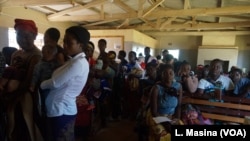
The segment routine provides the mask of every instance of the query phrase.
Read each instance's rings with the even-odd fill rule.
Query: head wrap
[[[38,30],[35,23],[33,22],[35,21],[23,19],[15,19],[15,22],[14,29],[17,30],[19,29],[29,31],[37,35],[38,31]]]
[[[79,42],[84,44],[86,48],[88,44],[90,39],[90,34],[87,29],[83,28],[85,27],[77,26],[71,26],[73,27],[68,27],[70,28],[66,29],[66,33],[69,33],[75,35],[75,36],[78,41]]]

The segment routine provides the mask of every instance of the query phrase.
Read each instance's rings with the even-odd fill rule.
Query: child
[[[59,62],[56,60],[57,48],[48,44],[46,45],[44,45],[42,49],[42,55],[43,55],[42,59],[35,67],[33,73],[32,82],[31,80],[30,90],[31,92],[35,92],[38,87],[39,87],[41,82],[50,78],[53,72],[56,68],[60,66]],[[41,90],[39,89],[41,100],[42,110],[46,110],[44,108],[44,104],[47,93],[48,95],[48,90]]]
[[[36,64],[34,69],[30,87],[29,90],[30,88],[31,93],[35,93],[37,92],[39,93],[35,95],[37,101],[34,101],[38,103],[34,103],[39,107],[38,110],[40,112],[41,118],[41,122],[39,122],[41,125],[41,131],[43,134],[45,139],[47,140],[50,136],[48,135],[49,133],[46,127],[47,125],[46,119],[45,100],[49,92],[49,90],[47,89],[41,90],[39,87],[42,81],[46,80],[50,78],[51,78],[53,71],[60,66],[60,64],[56,58],[57,50],[57,48],[48,44],[46,45],[44,45],[42,49],[42,59]]]
[[[1,93],[10,93],[15,91],[18,87],[20,83],[20,81],[24,79],[24,75],[25,71],[23,68],[24,64],[23,60],[19,57],[15,57],[11,65],[5,68],[1,79],[0,80],[0,89]]]
[[[246,77],[243,77],[242,74],[242,70],[238,68],[236,68],[232,70],[231,73],[232,81],[234,82],[235,86],[233,93],[234,95],[243,97],[248,98],[250,98],[250,79]]]

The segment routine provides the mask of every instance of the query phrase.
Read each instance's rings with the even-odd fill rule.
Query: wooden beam
[[[129,25],[129,21],[131,20],[127,19],[125,20],[124,21],[124,22],[118,26],[117,25],[117,29],[118,29],[124,26],[128,26]]]
[[[177,10],[171,10],[163,8],[159,8],[149,14],[148,17],[173,17],[190,16],[203,16],[220,15],[237,15],[246,13],[250,13],[250,6],[231,6],[233,7],[229,7],[213,8],[197,8],[193,9]]]
[[[143,13],[142,17],[144,17],[148,15],[150,13],[162,3],[165,1],[163,0],[157,0],[159,1],[155,1],[157,2],[155,3],[151,6]]]
[[[54,14],[52,14],[47,17],[49,20],[54,18],[62,16],[69,13],[85,9],[101,5],[106,2],[108,1],[106,0],[97,0],[93,1],[85,5],[79,5],[65,10],[58,12]]]
[[[12,6],[10,7],[23,6],[35,6],[50,5],[54,5],[67,4],[71,4],[71,0],[7,0],[5,3],[1,4],[1,7],[7,7]]]
[[[147,24],[148,25],[154,28],[156,25],[156,24],[151,22],[144,18],[138,18]]]
[[[234,103],[226,103],[218,102],[210,101],[206,99],[206,100],[201,99],[197,99],[186,97],[188,98],[184,98],[183,101],[185,103],[197,104],[206,105],[219,107],[228,108],[236,109],[241,110],[248,110],[250,109],[250,105],[246,105]]]
[[[52,13],[54,13],[59,12],[49,7],[45,6],[41,6],[41,8],[48,10]]]
[[[100,10],[101,8],[100,14],[101,20],[105,20],[105,16],[104,7],[102,4],[101,6]]]
[[[188,0],[184,0],[184,9],[190,9],[191,8],[190,3],[190,1]]]
[[[176,19],[176,17],[172,17],[170,18],[166,21],[161,24],[160,29],[160,30],[164,28],[165,26],[170,24],[172,21]]]
[[[143,9],[144,11],[143,6],[145,2],[145,0],[138,0],[138,15],[136,16],[141,17],[142,17],[143,13]]]
[[[120,20],[121,19],[115,19],[111,20],[107,20],[96,22],[89,24],[82,25],[87,27],[89,26],[92,26],[101,24],[108,23]]]
[[[185,30],[185,32],[181,31],[173,32],[154,31],[143,31],[143,33],[144,33],[151,36],[155,37],[170,36],[174,36],[172,35],[177,36],[202,36],[206,35],[211,36],[223,36],[240,35],[250,35],[250,32],[248,31],[198,31],[200,32],[194,31],[190,31],[186,32]]]
[[[236,117],[229,116],[225,115],[221,115],[210,113],[202,112],[202,115],[206,118],[219,120],[231,122],[234,122],[243,124],[244,122],[244,118]]]
[[[230,28],[230,29],[238,27],[250,27],[250,21],[245,21],[247,22],[235,22],[219,23],[207,23],[191,24],[173,24],[165,26],[163,29],[168,30],[172,29],[175,30],[185,29],[186,30],[200,30],[217,29],[226,29]],[[144,31],[149,30],[153,30],[151,26],[143,25],[139,26],[132,27],[135,29]]]
[[[103,20],[101,16],[99,15],[101,14],[96,14],[98,15],[82,15],[70,16],[66,15],[55,18],[47,19],[50,21],[61,21],[59,22],[66,21],[94,21]],[[137,18],[137,14],[127,13],[122,13],[120,14],[112,14],[112,17],[106,14],[104,15],[104,19],[107,20],[117,19],[124,20],[128,18]]]
[[[130,12],[134,14],[138,13],[133,9],[120,0],[115,0],[112,2],[121,8],[125,11],[130,13]]]
[[[213,16],[217,15],[221,15],[221,13],[224,13],[220,11],[225,11],[223,12],[229,14],[230,14],[228,11],[228,8],[224,8],[222,8],[222,10],[219,8],[210,8],[206,9],[197,9],[179,10],[157,10],[156,8],[155,12],[150,13],[147,17],[149,18],[153,18],[153,19],[157,17],[157,18],[164,17],[176,17],[189,16],[193,17],[198,16],[207,16],[212,13],[213,13]],[[69,17],[59,16],[58,18],[52,17],[54,18],[48,18],[48,20],[53,21],[77,21],[74,19],[79,19],[79,21],[84,21],[89,19],[87,18],[98,20],[103,20],[99,17],[101,16],[93,15],[85,15],[81,16],[73,16]],[[132,13],[124,13],[112,14],[112,17],[110,17],[106,16],[105,19],[106,20],[112,19],[114,17],[121,18],[119,19],[124,20],[128,18],[136,18],[140,17],[139,14],[140,13],[136,14],[134,12]],[[230,9],[231,9],[232,14],[235,14],[240,11],[243,12],[247,13],[250,12],[250,6],[246,6],[242,7],[243,6],[236,6],[238,7],[233,7],[229,8]],[[65,15],[68,12],[64,12]],[[50,17],[54,14],[51,15],[47,17]],[[212,12],[211,13],[212,10],[216,10]],[[208,13],[206,14],[201,14],[203,13]]]

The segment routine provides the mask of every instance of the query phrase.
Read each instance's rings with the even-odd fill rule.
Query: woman
[[[220,59],[215,59],[210,62],[209,69],[208,77],[206,78],[201,79],[198,84],[198,94],[202,95],[203,94],[210,94],[214,93],[215,89],[215,86],[219,83],[223,84],[222,85],[222,94],[232,94],[232,93],[234,89],[234,85],[232,80],[227,76],[222,75],[223,71],[223,61]]]
[[[163,139],[169,139],[169,135],[170,129],[169,122],[163,122],[159,124],[157,124],[151,119],[154,117],[163,116],[168,118],[171,120],[179,122],[179,121],[181,114],[180,108],[181,108],[182,91],[182,87],[180,83],[175,81],[174,80],[174,71],[173,66],[169,64],[166,64],[162,66],[160,71],[161,75],[161,81],[157,83],[152,87],[151,92],[151,99],[150,103],[151,107],[151,116],[150,114],[147,116],[151,117],[149,121],[148,120],[148,124],[150,128],[149,140],[151,141]],[[180,123],[176,123],[172,122],[172,124],[178,124]]]
[[[162,116],[166,116],[170,118],[174,118],[172,117],[175,116],[175,118],[180,118],[180,112],[176,110],[180,110],[179,107],[181,103],[182,95],[182,87],[180,83],[175,81],[174,80],[174,71],[172,65],[166,64],[165,64],[161,71],[161,81],[157,83],[157,84],[153,86],[151,94],[151,109],[152,115],[153,117]]]
[[[66,29],[64,38],[63,43],[65,53],[71,58],[57,69],[53,72],[51,79],[46,80],[41,83],[41,89],[49,89],[50,91],[45,101],[45,103],[47,114],[51,127],[52,131],[52,135],[53,141],[62,141],[60,140],[69,141],[74,141],[74,125],[77,112],[76,98],[81,92],[86,83],[88,77],[89,69],[89,65],[84,52],[83,54],[83,48],[87,48],[90,37],[90,33],[84,28],[79,26],[73,26],[67,29]]]
[[[34,141],[42,138],[39,136],[41,135],[37,136],[36,133],[39,133],[33,119],[33,99],[31,93],[29,92],[29,88],[31,81],[33,71],[34,67],[38,62],[41,58],[41,51],[35,46],[34,41],[36,38],[38,31],[34,21],[30,20],[20,19],[15,19],[15,24],[14,28],[16,31],[16,38],[17,42],[21,49],[13,53],[11,57],[11,65],[15,59],[21,59],[23,63],[22,65],[24,70],[25,70],[23,74],[22,75],[24,78],[20,83],[17,90],[8,95],[10,96],[7,102],[8,122],[8,136],[9,140],[13,140],[13,132],[15,127],[20,127],[15,125],[14,113],[15,111],[16,106],[19,102],[21,105],[22,113],[28,129],[31,141]],[[22,140],[18,135],[17,140]],[[24,129],[19,129],[22,130]]]

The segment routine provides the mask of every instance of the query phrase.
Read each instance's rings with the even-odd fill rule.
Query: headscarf
[[[29,31],[35,34],[36,36],[38,32],[38,30],[34,21],[30,20],[22,19],[15,19],[15,22],[14,29],[17,30],[19,29]]]

